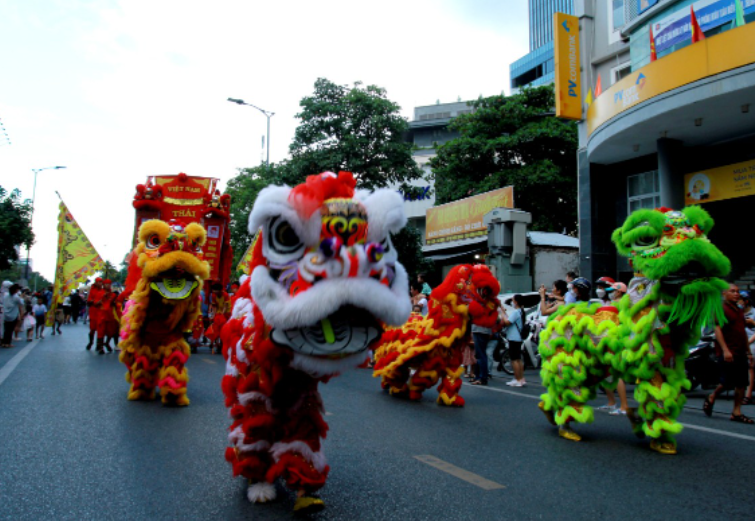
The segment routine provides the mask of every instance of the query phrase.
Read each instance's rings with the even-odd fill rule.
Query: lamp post
[[[244,105],[252,107],[263,113],[267,119],[267,142],[266,161],[266,165],[269,166],[269,159],[270,137],[270,118],[276,113],[268,111],[249,103],[247,103],[240,99],[235,99],[229,97],[227,101],[235,103],[239,105]]]
[[[32,200],[32,206],[30,220],[30,227],[33,221],[35,201],[37,174],[41,171],[47,170],[51,170],[65,169],[65,166],[55,166],[51,167],[47,167],[35,169],[31,169],[34,173],[33,195]],[[30,251],[30,243],[27,243],[27,254],[25,270],[25,274],[24,278],[28,281],[29,273]]]

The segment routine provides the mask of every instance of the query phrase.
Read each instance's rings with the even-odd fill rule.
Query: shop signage
[[[556,98],[556,116],[565,119],[582,120],[582,106],[579,43],[579,32],[578,17],[558,12],[554,14],[554,59]]]
[[[735,1],[743,1],[744,13],[746,15],[755,12],[755,0],[701,0],[692,4],[696,18],[703,32],[725,24],[731,23],[735,16]],[[653,23],[653,33],[658,54],[674,45],[691,40],[690,18],[690,8],[689,5],[660,20]]]
[[[685,205],[706,203],[747,196],[755,195],[755,159],[744,162],[692,173],[685,175]]]
[[[586,114],[587,132],[590,136],[596,129],[620,113],[654,97],[698,80],[753,63],[755,63],[755,45],[749,44],[755,40],[755,22],[719,34],[665,56],[633,72],[610,87],[590,105]]]
[[[472,238],[487,235],[487,229],[483,223],[483,218],[486,213],[495,208],[513,208],[513,186],[506,187],[461,200],[431,208],[426,211],[426,243],[429,245]]]

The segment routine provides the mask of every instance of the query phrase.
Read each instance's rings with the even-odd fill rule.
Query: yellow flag
[[[63,202],[61,200],[58,229],[58,253],[54,287],[51,309],[47,316],[47,325],[51,326],[54,320],[55,309],[71,291],[87,280],[92,274],[103,269],[104,265],[103,261]]]
[[[259,231],[255,236],[250,245],[240,260],[239,264],[237,266],[236,270],[248,275],[250,274],[250,268],[253,255],[253,251],[260,235]]]
[[[590,89],[588,93],[585,97],[585,101],[588,108],[592,103],[593,101],[593,98],[592,89]]]

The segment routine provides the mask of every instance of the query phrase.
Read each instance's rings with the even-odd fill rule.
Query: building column
[[[588,158],[586,149],[583,148],[577,151],[578,173],[578,218],[580,250],[579,251],[579,275],[592,280],[593,264],[592,258],[593,254],[592,240],[593,240],[592,204],[591,191],[591,179],[590,164]]]
[[[684,148],[682,141],[666,138],[661,138],[657,140],[657,147],[660,201],[661,206],[679,210],[684,207],[684,172],[682,171]]]

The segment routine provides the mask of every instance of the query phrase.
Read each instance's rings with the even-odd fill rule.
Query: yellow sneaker
[[[569,427],[563,424],[559,429],[559,436],[572,441],[578,442],[582,440],[581,436],[574,431]]]
[[[677,450],[673,443],[667,442],[663,442],[656,439],[650,442],[650,449],[657,452],[662,454],[673,455],[677,454]]]
[[[324,502],[319,498],[308,496],[303,496],[296,499],[294,507],[294,512],[298,514],[310,514],[318,512],[325,508]]]

